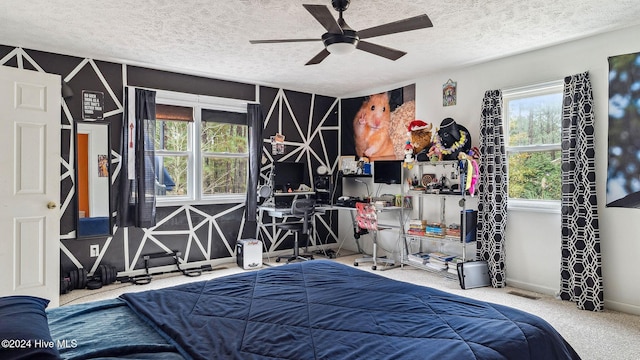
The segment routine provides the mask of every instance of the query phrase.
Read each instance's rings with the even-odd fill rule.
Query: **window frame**
[[[509,102],[514,100],[558,93],[563,94],[564,88],[564,82],[562,79],[520,87],[510,88],[502,90],[503,104],[503,132],[505,135],[505,153],[507,161],[507,174],[509,174],[508,169],[509,164],[508,159],[510,154],[528,152],[543,152],[552,150],[561,151],[561,138],[558,143],[548,144],[526,145],[521,145],[509,146],[509,135],[510,119],[508,118],[509,110]],[[533,212],[554,213],[560,213],[561,201],[557,200],[525,199],[515,198],[508,197],[508,210],[520,210]],[[560,123],[562,120],[562,112],[560,115]],[[509,181],[509,176],[506,180]]]
[[[248,181],[249,173],[249,138],[249,129],[246,120],[246,107],[245,105],[243,114],[245,115],[245,121],[242,123],[234,121],[203,121],[219,124],[238,125],[246,127],[247,137],[247,153],[227,152],[204,152],[202,149],[202,142],[199,143],[199,160],[201,164],[199,168],[201,172],[199,177],[200,179],[199,183],[200,189],[199,194],[204,199],[217,198],[215,199],[226,198],[235,198],[239,196],[243,196],[243,202],[246,198],[246,192],[234,194],[221,194],[207,195],[203,194],[202,183],[202,162],[205,157],[216,159],[239,159],[237,158],[247,159],[247,168],[246,170],[247,176],[246,180]],[[240,113],[240,112],[217,108],[213,109],[210,107],[204,107],[200,109],[200,115],[202,115],[205,110],[215,110],[229,112]],[[198,134],[201,135],[203,119],[201,118],[198,124],[199,127]],[[199,142],[202,136],[197,136]]]
[[[193,120],[188,126],[188,139],[187,152],[189,153],[187,195],[166,197],[156,196],[156,206],[160,207],[165,206],[242,203],[246,202],[246,193],[210,195],[202,195],[202,156],[200,136],[202,116],[202,110],[217,110],[247,114],[247,101],[238,100],[160,90],[156,90],[156,103],[170,105],[190,107],[194,109]],[[159,151],[164,155],[170,155],[174,153],[184,154],[183,152],[167,151]]]

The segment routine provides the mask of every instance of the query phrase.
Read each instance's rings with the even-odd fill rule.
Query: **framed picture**
[[[101,177],[106,177],[109,175],[108,168],[108,156],[106,155],[98,155],[98,176]]]
[[[358,167],[358,163],[353,155],[349,156],[341,156],[339,159],[339,165],[338,163],[339,168],[343,173],[345,175],[356,174],[357,172]]]
[[[443,106],[451,106],[456,105],[457,95],[457,82],[455,82],[450,79],[444,84],[443,85]]]

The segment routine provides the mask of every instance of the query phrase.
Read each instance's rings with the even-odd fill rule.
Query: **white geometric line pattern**
[[[315,128],[313,118],[316,102],[316,94],[311,94],[309,113],[305,115],[309,117],[305,119],[300,118],[301,114],[296,114],[292,108],[286,91],[279,89],[272,104],[270,104],[265,121],[264,129],[269,128],[269,122],[274,119],[273,115],[277,110],[277,133],[283,133],[283,111],[293,120],[292,126],[287,126],[287,130],[295,130],[301,141],[284,141],[286,153],[276,160],[268,150],[269,140],[264,138],[263,156],[270,161],[261,167],[261,177],[267,182],[274,161],[305,161],[307,165],[307,172],[312,180],[316,168],[312,165],[315,161],[320,165],[333,169],[338,159],[329,157],[322,132],[332,131],[339,137],[339,126],[324,126],[328,118],[335,110],[340,100],[335,99],[323,115]],[[264,245],[269,252],[277,250],[286,240],[295,235],[290,231],[283,231],[279,229],[273,230],[272,223],[265,219],[266,214],[260,213],[259,231],[264,241]],[[321,220],[324,229],[333,240],[337,241],[338,237],[325,220]],[[311,246],[317,245],[316,240],[319,229],[314,228],[314,236],[308,241]],[[320,139],[321,149],[316,149],[311,146],[315,139]],[[288,217],[286,217],[280,221],[287,221]],[[270,220],[276,222],[275,218]]]
[[[180,263],[186,263],[193,251],[198,251],[204,256],[204,260],[212,260],[211,255],[211,244],[212,238],[209,234],[206,239],[200,239],[196,231],[207,226],[210,234],[211,228],[214,228],[229,253],[229,256],[233,256],[235,249],[230,243],[219,224],[218,220],[228,215],[243,209],[245,204],[236,204],[228,209],[212,215],[190,205],[181,206],[159,220],[155,227],[144,229],[144,236],[137,248],[134,256],[130,261],[128,265],[128,269],[134,269],[143,253],[147,240],[152,242],[166,252],[174,251],[156,237],[160,235],[186,235],[186,242],[185,251],[179,258]],[[187,220],[188,228],[180,230],[159,230],[166,223],[170,221],[179,215],[183,215]],[[192,214],[196,214],[204,218],[194,224]]]
[[[75,173],[73,157],[75,145],[72,134],[74,127],[74,112],[70,107],[78,98],[74,96],[71,100],[62,100],[61,126],[69,139],[62,146],[67,146],[70,159],[61,158],[61,183],[66,188],[62,195],[61,222],[68,224],[60,238],[61,260],[63,267],[88,268],[92,274],[102,262],[117,267],[121,276],[139,272],[141,268],[141,256],[152,251],[181,250],[181,262],[221,259],[235,256],[235,244],[245,233],[244,203],[184,206],[176,208],[161,208],[164,215],[155,227],[149,229],[117,228],[114,224],[113,235],[94,239],[101,245],[99,257],[90,259],[85,254],[85,244],[75,241],[76,230],[69,230],[69,216],[74,209],[75,185]],[[261,176],[265,181],[273,162],[287,159],[307,162],[309,175],[314,174],[316,166],[323,165],[335,170],[338,160],[338,138],[340,134],[337,117],[339,99],[292,92],[276,88],[274,100],[263,101],[263,108],[269,109],[267,119],[272,119],[279,132],[293,135],[286,139],[287,154],[277,159],[271,156],[268,135],[263,147],[263,154],[267,160],[261,170]],[[106,94],[105,100],[112,103],[103,115],[106,120],[118,120],[123,112],[122,101],[115,95],[122,90],[113,86],[127,86],[127,66],[120,64],[106,63],[102,73],[102,65],[90,58],[79,58],[36,52],[30,56],[24,49],[16,47],[0,58],[0,65],[11,62],[10,66],[59,73],[65,81],[80,88],[89,75],[92,86]],[[111,149],[112,191],[117,195],[117,180],[122,165],[118,147],[115,142]],[[264,227],[261,231],[271,250],[283,250],[291,245],[283,242],[288,234],[277,232],[277,242]],[[318,227],[315,232],[337,241],[336,231],[329,226],[334,222],[318,217]],[[41,66],[35,61],[39,55],[47,59],[58,56],[60,61],[52,70],[52,63]],[[305,101],[310,100],[302,110],[299,100],[292,100],[291,94],[296,94]],[[119,133],[121,129],[112,127],[112,132]],[[263,90],[256,86],[257,95]],[[263,127],[271,126],[266,120]],[[332,123],[327,125],[328,119],[332,119]]]

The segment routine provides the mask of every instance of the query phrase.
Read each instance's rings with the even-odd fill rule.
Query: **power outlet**
[[[95,245],[90,245],[90,257],[98,257],[99,255],[99,245],[97,244],[93,244]]]

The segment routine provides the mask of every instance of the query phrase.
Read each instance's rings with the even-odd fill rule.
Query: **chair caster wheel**
[[[354,262],[354,266],[358,266],[358,262]]]
[[[276,260],[275,261],[279,263],[281,259],[280,258],[276,258]]]
[[[376,270],[377,268],[375,265],[371,267],[372,270]]]

